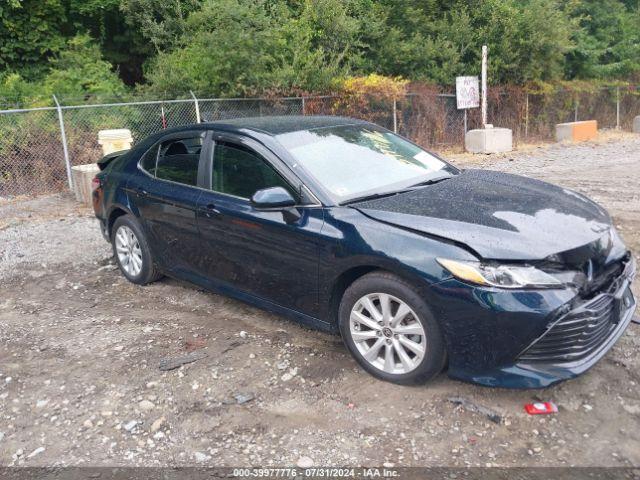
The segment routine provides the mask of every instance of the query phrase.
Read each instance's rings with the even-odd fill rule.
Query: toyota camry
[[[636,265],[604,209],[579,193],[529,178],[485,170],[461,170],[410,141],[372,123],[347,118],[303,116],[248,118],[190,125],[162,131],[142,141],[128,151],[111,154],[99,161],[100,172],[94,180],[93,207],[124,277],[143,286],[167,274],[294,319],[307,326],[337,333],[361,367],[380,379],[403,384],[424,383],[445,369],[451,377],[486,385],[518,388],[546,386],[585,372],[611,348],[628,326],[636,305],[630,288]]]

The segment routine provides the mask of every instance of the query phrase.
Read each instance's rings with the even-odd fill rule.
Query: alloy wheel
[[[142,257],[142,253],[138,239],[132,229],[125,225],[121,225],[116,231],[115,240],[115,245],[118,258],[120,264],[127,274],[135,278],[142,269],[143,262]]]
[[[415,369],[423,359],[427,348],[425,330],[414,311],[403,301],[396,297],[385,293],[371,293],[360,298],[354,305],[351,311],[349,324],[351,337],[359,352],[366,361],[375,367],[387,373],[394,374],[405,374]]]

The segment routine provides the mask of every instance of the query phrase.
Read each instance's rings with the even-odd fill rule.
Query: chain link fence
[[[0,110],[0,198],[24,195],[32,196],[69,189],[70,183],[68,171],[72,166],[96,162],[101,156],[101,149],[97,142],[98,130],[128,127],[135,142],[164,129],[187,124],[243,117],[283,115],[342,115],[368,120],[401,134],[426,147],[437,149],[462,149],[466,129],[480,128],[480,109],[458,110],[454,94],[431,88],[409,94],[399,99],[371,96],[329,96],[233,99],[193,98],[180,100],[98,104]],[[569,121],[595,119],[601,128],[621,128],[630,131],[634,116],[640,115],[640,91],[636,88],[608,88],[593,92],[576,93],[563,91],[541,94],[528,93],[522,89],[494,87],[490,91],[488,101],[488,121],[494,125],[513,129],[514,144],[554,140],[555,124]]]

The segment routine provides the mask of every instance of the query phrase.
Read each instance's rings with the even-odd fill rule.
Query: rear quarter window
[[[202,136],[192,136],[188,137],[178,138],[163,142],[160,146],[155,169],[155,176],[158,178],[192,186],[197,186],[197,177],[200,153],[202,146]]]
[[[156,170],[157,156],[159,145],[155,145],[155,146],[148,150],[142,157],[140,163],[141,168],[153,176],[156,176]]]

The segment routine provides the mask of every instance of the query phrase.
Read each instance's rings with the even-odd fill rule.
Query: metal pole
[[[525,99],[525,138],[528,138],[529,115],[529,95],[527,91]]]
[[[62,110],[57,98],[54,94],[53,97],[56,107],[58,115],[64,157],[69,187],[70,190],[73,190],[73,180],[72,176],[71,165],[68,151],[66,134],[64,124]]]
[[[574,122],[577,122],[578,120],[578,114],[579,102],[577,98],[577,96],[574,100],[575,104],[574,109]]]
[[[620,129],[620,86],[616,87],[616,129]]]
[[[482,58],[481,73],[482,83],[481,87],[482,103],[481,107],[482,119],[482,124],[483,128],[486,128],[487,120],[487,65],[488,49],[486,45],[482,45]]]
[[[397,133],[397,102],[395,98],[393,100],[393,129],[394,133]]]
[[[465,107],[464,112],[464,130],[465,136],[468,130],[467,125],[467,110]]]
[[[198,100],[193,91],[190,90],[190,93],[194,101],[195,107],[196,119],[197,123],[201,123],[201,118],[200,113],[199,104]]]
[[[305,96],[301,97],[301,101],[302,115],[306,115],[306,109]]]

